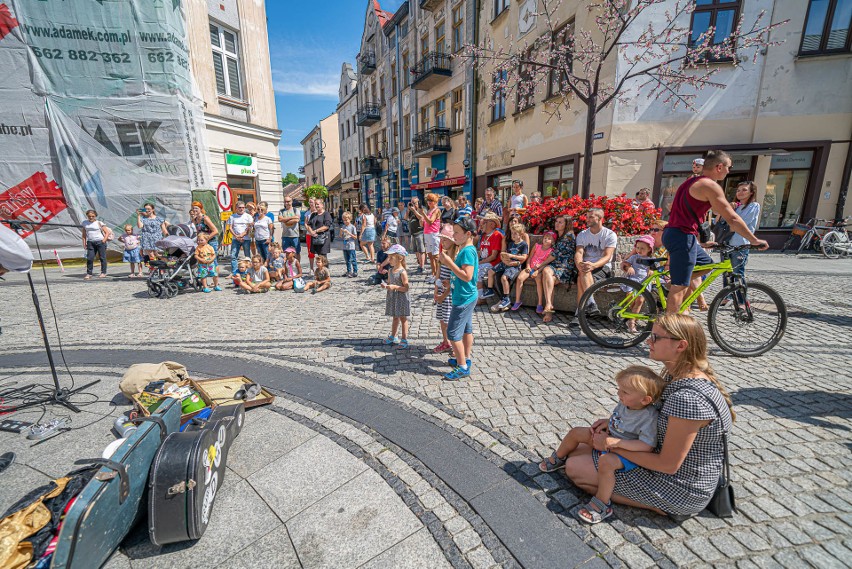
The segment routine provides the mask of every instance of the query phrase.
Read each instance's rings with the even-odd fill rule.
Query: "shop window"
[[[512,183],[513,179],[511,174],[499,174],[501,175],[490,176],[488,179],[488,186],[494,188],[495,196],[501,203],[507,203],[512,193]]]
[[[813,159],[813,151],[798,151],[783,155],[773,156],[761,210],[760,229],[785,228],[792,227],[797,220],[802,220],[802,211],[810,178]]]
[[[558,197],[567,198],[575,195],[574,176],[574,171],[575,167],[573,161],[564,164],[542,167],[542,199],[546,200]]]
[[[694,175],[691,170],[693,160],[703,156],[697,153],[695,154],[667,154],[664,159],[660,185],[658,193],[659,197],[657,207],[661,208],[663,219],[668,219],[676,191],[681,184]],[[732,159],[732,165],[729,174],[722,183],[729,201],[733,201],[737,184],[743,181],[747,181],[753,170],[753,156],[739,155],[733,154]]]
[[[218,94],[241,100],[242,96],[238,37],[236,33],[225,28],[209,24],[214,70]]]
[[[852,37],[852,0],[810,0],[802,36],[800,55],[811,55],[850,52],[850,37]]]
[[[690,30],[690,45],[696,45],[700,37],[712,28],[712,37],[710,41],[710,46],[721,44],[730,38],[739,17],[741,0],[732,1],[724,0],[697,0],[692,16],[692,21]],[[723,61],[731,58],[717,58],[708,54],[700,56],[702,60]]]

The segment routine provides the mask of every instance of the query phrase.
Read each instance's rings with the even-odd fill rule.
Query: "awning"
[[[410,189],[415,190],[422,190],[433,189],[443,187],[457,186],[465,184],[467,181],[467,176],[462,176],[458,177],[450,178],[428,182],[413,184],[411,184]]]

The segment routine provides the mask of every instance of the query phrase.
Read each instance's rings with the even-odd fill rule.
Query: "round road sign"
[[[232,192],[230,188],[226,182],[222,182],[218,185],[217,192],[217,200],[220,207],[223,211],[230,210],[232,203],[233,199]]]

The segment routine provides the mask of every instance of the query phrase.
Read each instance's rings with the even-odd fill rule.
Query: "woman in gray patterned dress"
[[[661,409],[658,422],[658,447],[655,453],[632,452],[614,448],[613,452],[640,466],[628,472],[616,472],[616,484],[613,502],[652,510],[678,519],[700,513],[709,502],[717,486],[722,470],[724,453],[722,432],[730,429],[735,415],[731,409],[730,397],[717,378],[707,359],[707,340],[700,323],[688,316],[671,313],[656,320],[649,341],[651,359],[663,363],[668,384],[661,397]],[[597,461],[590,447],[583,445],[568,458],[565,466],[566,474],[578,486],[593,495],[597,489]],[[604,451],[606,432],[595,436],[595,448]],[[713,406],[707,398],[711,399],[722,413],[722,426]]]
[[[167,233],[167,227],[168,223],[162,218],[156,215],[153,203],[146,203],[142,212],[137,212],[137,225],[140,230],[141,228],[140,241],[145,264],[156,252],[157,248],[155,243],[163,238]]]

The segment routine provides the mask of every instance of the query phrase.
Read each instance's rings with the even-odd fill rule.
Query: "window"
[[[504,119],[506,110],[505,105],[505,91],[507,79],[507,70],[496,71],[493,77],[492,113],[492,122]]]
[[[392,51],[396,46],[396,37],[395,35],[391,35],[388,40],[389,43],[389,47]]]
[[[452,127],[454,131],[459,131],[464,128],[463,99],[464,88],[458,88],[452,92],[452,106],[453,120]]]
[[[570,22],[555,32],[553,40],[553,50],[554,56],[550,62],[563,70],[550,69],[549,78],[548,97],[556,96],[565,90],[568,85],[568,74],[572,69],[573,60],[572,55],[566,48],[560,47],[569,45],[573,34],[573,22]]]
[[[345,178],[347,177],[347,163],[344,161],[342,165],[342,177]]]
[[[385,86],[383,77],[380,76],[379,79],[380,101],[380,106],[385,106],[386,102],[385,91]]]
[[[391,64],[391,97],[397,96],[397,81],[396,66],[394,61]]]
[[[421,58],[429,53],[429,37],[428,33],[421,36],[420,53]]]
[[[341,124],[340,127],[340,140],[343,141],[344,139],[344,128],[345,130],[344,124]]]
[[[567,198],[575,195],[574,184],[574,161],[557,165],[542,167],[542,199],[545,200],[560,197]]]
[[[407,21],[400,23],[398,32],[399,36],[400,41],[401,40],[407,37],[408,31],[408,23]]]
[[[447,49],[446,48],[445,25],[444,20],[435,25],[435,53],[446,53]]]
[[[399,130],[398,125],[395,121],[392,127],[392,134],[393,146],[394,150],[398,149],[400,148],[399,143]]]
[[[454,53],[460,51],[464,44],[463,12],[464,4],[461,3],[452,9],[452,50]]]
[[[721,44],[730,38],[738,19],[741,1],[715,0],[697,0],[692,16],[690,39],[690,45],[697,45],[699,37],[713,27],[714,31],[710,42],[711,46]],[[709,57],[708,59],[717,60],[730,60],[730,58],[715,58]]]
[[[404,52],[402,55],[402,62],[401,69],[400,73],[402,74],[402,87],[403,89],[409,86],[411,73],[410,71],[409,56],[408,52]]]
[[[350,129],[350,125],[347,119],[346,124],[346,137],[349,137],[351,133]]]
[[[214,69],[217,89],[217,93],[237,99],[243,99],[242,93],[239,60],[238,39],[236,33],[220,27],[210,24],[210,31]]]
[[[429,104],[420,109],[420,118],[421,132],[425,131],[429,129],[431,125],[430,120],[430,112]]]
[[[443,97],[435,101],[435,111],[436,127],[441,128],[447,128],[446,115],[446,97]]]
[[[510,0],[494,0],[494,19],[501,14],[509,8]]]
[[[800,55],[807,55],[846,52],[850,52],[850,37],[852,37],[852,0],[810,0],[800,50]]]
[[[378,100],[377,97],[376,83],[375,79],[371,81],[370,94],[371,92],[371,103],[376,104]]]
[[[403,140],[402,142],[404,150],[410,148],[411,142],[411,119],[410,115],[405,115],[403,118]]]
[[[518,82],[516,88],[516,111],[521,112],[535,105],[535,85],[533,81],[534,73],[534,69],[532,65],[528,63],[519,63],[518,76]],[[521,56],[524,61],[533,61],[533,52],[531,47],[528,51]]]

